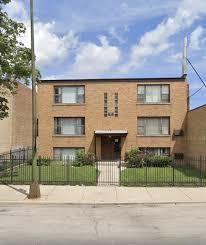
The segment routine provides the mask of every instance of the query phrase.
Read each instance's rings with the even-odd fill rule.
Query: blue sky
[[[188,56],[203,78],[206,79],[205,65],[206,65],[206,0],[173,0],[169,1],[161,0],[106,0],[102,1],[96,0],[34,0],[35,26],[35,45],[37,60],[37,65],[42,74],[42,78],[94,78],[117,77],[171,77],[181,76],[181,57],[183,38],[186,34],[188,38]],[[27,28],[27,33],[20,38],[26,46],[30,46],[29,23],[29,0],[13,0],[7,7],[7,11],[11,17],[23,22]],[[203,85],[198,79],[188,64],[188,80],[190,84],[190,95]],[[192,97],[190,104],[192,108],[206,103],[206,88],[203,88],[199,93]]]

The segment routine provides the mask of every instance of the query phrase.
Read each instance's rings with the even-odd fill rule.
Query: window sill
[[[84,106],[87,104],[85,103],[53,103],[53,106]]]
[[[137,137],[171,137],[171,135],[137,135]]]
[[[53,134],[52,137],[85,137],[85,133],[84,135],[63,135]]]
[[[171,102],[165,103],[144,103],[138,102],[135,104],[140,105],[171,105]]]

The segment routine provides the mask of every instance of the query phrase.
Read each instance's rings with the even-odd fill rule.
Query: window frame
[[[140,104],[169,104],[171,101],[171,95],[170,88],[170,84],[137,84],[137,103]],[[159,102],[147,102],[146,99],[147,92],[146,91],[146,87],[150,87],[148,86],[159,86],[160,88],[160,93],[161,101]],[[163,98],[164,94],[165,95],[167,94],[163,93],[163,86],[167,86],[168,88],[168,101],[165,101]],[[144,93],[140,94],[139,91],[139,87],[143,87]]]
[[[53,159],[56,160],[60,160],[60,161],[64,160],[62,157],[62,151],[60,154],[60,158],[55,157],[55,153],[54,155],[55,152],[55,149],[59,149],[60,151],[64,149],[75,149],[75,151],[82,150],[86,151],[85,150],[85,148],[83,147],[53,147]],[[69,160],[73,160],[73,158],[68,158],[70,159],[66,159]]]
[[[137,134],[138,136],[153,137],[159,137],[170,136],[171,131],[170,126],[170,116],[166,116],[162,117],[137,117]],[[150,119],[159,119],[161,120],[159,126],[161,125],[161,134],[146,134],[146,128],[147,120],[149,120]],[[163,131],[163,125],[162,120],[164,119],[168,119],[168,134],[164,134],[162,133]],[[142,131],[143,133],[144,134],[140,134],[140,130],[138,129],[141,127],[144,129]],[[142,118],[143,124],[144,125],[139,126],[139,123]],[[145,123],[146,121],[146,125]]]
[[[73,105],[77,104],[80,105],[85,104],[85,85],[68,85],[70,86],[66,85],[66,86],[63,85],[57,86],[58,85],[54,86],[54,104],[59,105],[63,104],[63,105],[67,104],[68,105]],[[69,87],[73,88],[77,88],[76,89],[75,95],[76,101],[75,103],[70,103],[62,102],[63,90],[63,88],[69,88],[67,87],[71,88]],[[79,102],[81,101],[78,99],[79,94],[78,92],[78,88],[81,88],[82,87],[84,91],[83,98],[83,102]],[[57,102],[56,98],[58,98],[59,96],[59,102]],[[61,91],[59,92],[61,93],[56,93],[57,90]]]
[[[155,154],[153,155],[166,156],[170,156],[171,154],[171,148],[169,147],[139,147],[139,150],[145,153],[152,153],[150,152],[151,148],[153,150],[158,150],[159,148],[160,151],[164,149],[164,150],[168,151],[168,154]]]
[[[69,136],[85,136],[85,117],[54,117],[54,135]],[[63,134],[62,132],[63,124],[63,120],[66,119],[80,119],[82,120],[80,121],[84,123],[80,125],[83,128],[81,129],[83,133],[81,134]],[[76,121],[75,128],[75,132],[79,132],[78,131],[77,129],[79,125],[78,125],[78,121]]]

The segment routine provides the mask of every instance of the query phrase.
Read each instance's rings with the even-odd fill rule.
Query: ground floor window
[[[76,151],[80,150],[84,150],[84,148],[72,148],[60,147],[56,147],[54,148],[53,149],[53,156],[55,160],[65,160],[74,159],[75,157]]]
[[[164,147],[160,148],[156,147],[140,147],[139,149],[144,152],[147,153],[151,153],[155,155],[165,155],[169,156],[170,154],[170,148]]]

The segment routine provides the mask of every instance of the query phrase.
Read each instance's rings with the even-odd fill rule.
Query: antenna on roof
[[[187,76],[187,38],[185,35],[183,45],[183,50],[182,65],[182,76],[185,77]]]

